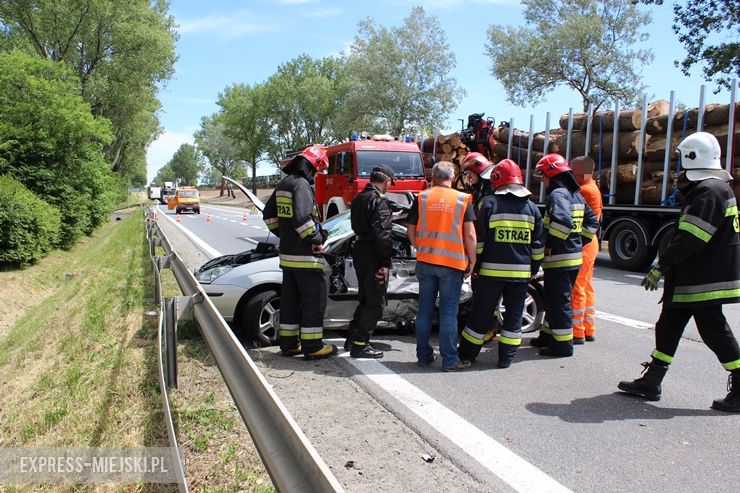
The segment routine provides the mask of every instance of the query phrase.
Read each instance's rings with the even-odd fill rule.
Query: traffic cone
[[[243,221],[241,221],[245,224],[248,223],[248,212],[245,210],[243,214]]]
[[[208,213],[206,217],[206,223],[210,223],[212,221],[212,217],[211,213]]]
[[[176,222],[179,222],[177,223],[181,222],[180,214],[176,214]]]

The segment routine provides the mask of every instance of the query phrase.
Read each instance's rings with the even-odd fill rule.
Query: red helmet
[[[299,155],[308,160],[316,171],[320,172],[327,169],[329,166],[328,158],[324,148],[312,144],[302,151]]]
[[[488,170],[493,164],[482,154],[477,152],[473,152],[466,155],[461,162],[461,169],[464,171],[470,171],[487,180],[488,176],[484,176],[484,172]]]
[[[519,166],[512,160],[508,159],[504,159],[497,164],[493,169],[491,176],[492,185],[495,190],[503,186],[513,184],[523,185],[524,183],[523,177]]]
[[[533,173],[534,176],[552,178],[559,174],[568,171],[572,171],[566,159],[560,155],[553,152],[542,157],[538,162]]]

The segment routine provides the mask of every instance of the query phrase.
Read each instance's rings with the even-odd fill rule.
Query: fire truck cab
[[[428,186],[419,146],[415,143],[396,141],[388,136],[375,136],[369,139],[359,139],[325,147],[329,161],[329,167],[326,174],[318,174],[315,179],[316,183],[316,199],[322,220],[347,210],[352,200],[368,183],[371,170],[380,163],[391,167],[395,174],[395,183],[386,194],[390,200],[403,204],[409,204],[413,196]]]

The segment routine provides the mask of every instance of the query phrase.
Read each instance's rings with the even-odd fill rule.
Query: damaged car
[[[261,345],[275,344],[277,335],[280,311],[280,291],[282,279],[277,246],[269,242],[260,242],[254,249],[233,255],[225,255],[211,260],[195,270],[195,276],[225,320],[231,323],[237,333],[248,341]],[[351,227],[349,210],[329,219],[321,225],[329,234],[324,246],[324,270],[328,295],[324,324],[325,329],[347,328],[352,319],[358,298],[358,282],[350,252],[356,236]],[[406,331],[412,330],[416,315],[419,285],[415,275],[416,251],[407,238],[401,215],[396,217],[398,221],[393,224],[393,255],[385,308],[378,326]],[[544,317],[541,276],[531,279],[523,317],[523,332],[531,332],[538,329]],[[459,318],[463,323],[472,300],[470,284],[467,280],[462,287]],[[496,308],[492,302],[492,311]]]

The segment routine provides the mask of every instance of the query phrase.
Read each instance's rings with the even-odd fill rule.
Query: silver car
[[[255,249],[232,255],[227,255],[213,259],[196,270],[195,275],[225,320],[232,323],[237,332],[251,342],[259,344],[275,344],[279,319],[282,276],[276,245],[268,243],[259,243]],[[324,247],[324,272],[328,288],[328,296],[324,327],[333,329],[348,327],[357,304],[358,294],[358,283],[350,252],[356,235],[352,232],[349,211],[325,220],[322,228],[330,233]],[[406,235],[406,228],[400,224],[394,224],[392,234],[394,255],[392,261],[386,305],[379,326],[412,331],[416,315],[419,285],[415,275],[416,253]],[[538,329],[543,319],[542,288],[538,278],[531,281],[523,319],[523,332],[530,332]],[[461,294],[460,317],[463,321],[473,295],[469,284],[465,282]]]

